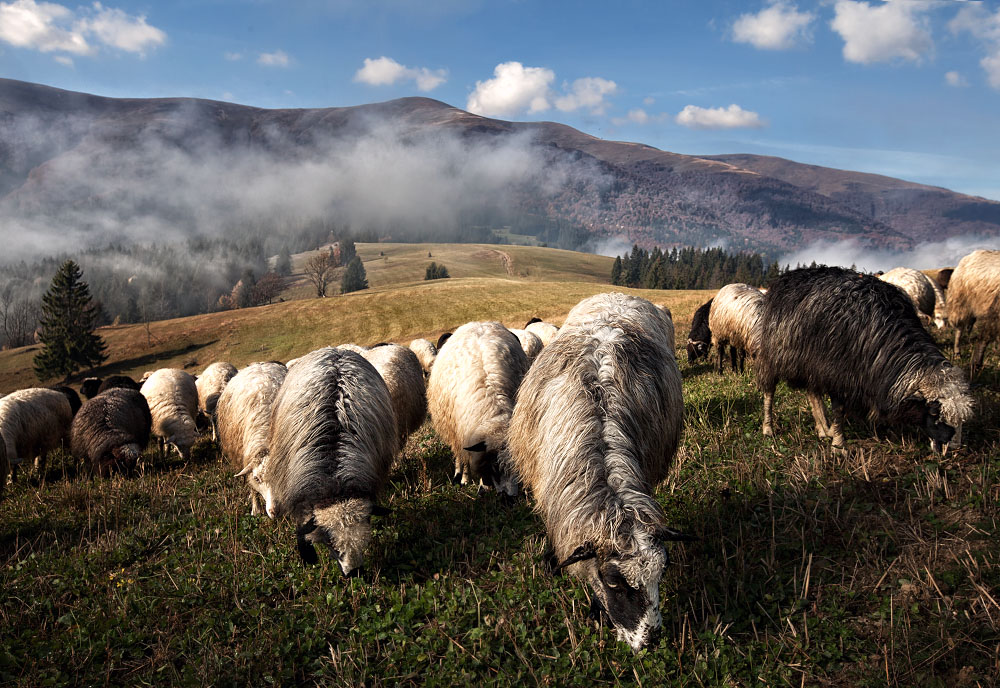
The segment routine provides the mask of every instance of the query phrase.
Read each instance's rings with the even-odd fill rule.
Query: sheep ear
[[[484,440],[472,445],[467,447],[463,447],[464,451],[475,452],[473,453],[483,452],[487,451],[487,446],[485,440]]]
[[[437,341],[436,347],[439,351],[445,343],[453,334],[449,332],[445,332],[447,333],[442,334]]]
[[[529,326],[527,325],[533,324],[538,322],[542,322],[543,321],[539,318],[537,317],[533,317],[526,323],[525,327]]]
[[[661,541],[675,541],[690,542],[700,540],[697,536],[679,531],[665,526],[660,528],[654,533],[654,537]]]
[[[372,508],[371,515],[378,517],[383,517],[387,516],[391,514],[391,509],[381,505],[375,504]]]
[[[591,559],[597,556],[593,544],[588,542],[580,546],[562,562],[557,564],[554,568],[553,573],[557,573],[563,569],[575,563]]]
[[[304,563],[308,565],[315,565],[318,561],[318,556],[315,548],[312,543],[307,540],[306,536],[314,531],[317,527],[315,518],[311,518],[308,522],[299,526],[296,531],[298,552]]]

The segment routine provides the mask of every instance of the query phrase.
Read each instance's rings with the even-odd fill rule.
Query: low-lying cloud
[[[916,269],[928,269],[955,266],[962,257],[977,249],[1000,249],[1000,236],[957,236],[940,241],[920,244],[909,250],[899,251],[884,249],[875,249],[853,240],[836,242],[818,241],[806,247],[781,256],[777,261],[783,266],[807,265],[812,263],[848,267],[853,265],[859,270],[871,272],[886,271],[896,267],[908,267]]]
[[[675,118],[676,124],[695,129],[725,129],[748,128],[761,128],[767,125],[760,117],[758,113],[744,109],[734,103],[727,107],[705,108],[693,105],[687,105]]]

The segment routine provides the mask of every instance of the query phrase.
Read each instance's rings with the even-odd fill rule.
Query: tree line
[[[782,269],[777,262],[767,261],[762,255],[754,253],[728,253],[720,248],[703,249],[694,247],[674,248],[667,253],[657,247],[650,251],[634,245],[630,253],[616,257],[611,272],[611,281],[613,285],[652,289],[716,289],[736,281],[760,287],[789,268]]]

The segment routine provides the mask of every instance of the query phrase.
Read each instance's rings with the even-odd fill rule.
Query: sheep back
[[[275,362],[253,363],[240,371],[228,382],[220,395],[216,407],[216,421],[220,450],[238,472],[248,467],[256,467],[267,456],[271,415],[274,401],[287,373],[287,369],[283,364]]]
[[[378,372],[387,386],[398,425],[400,448],[405,444],[406,438],[424,422],[427,412],[427,399],[422,367],[416,354],[408,348],[395,344],[378,345],[361,354]]]
[[[92,469],[103,474],[107,472],[117,463],[133,467],[149,442],[152,424],[152,417],[147,400],[138,390],[123,388],[112,388],[85,402],[73,421],[70,433],[70,444],[73,455],[84,462]]]
[[[506,434],[518,387],[530,364],[517,338],[499,322],[470,322],[458,328],[439,351],[427,385],[428,407],[436,432],[451,448],[456,460],[456,473],[475,479],[497,477],[498,458],[506,443]],[[465,448],[485,444],[485,453]]]
[[[543,344],[540,338],[532,332],[522,329],[509,329],[518,339],[525,354],[531,363],[543,348]]]
[[[555,325],[536,319],[534,319],[526,325],[524,329],[536,335],[541,341],[543,346],[547,346],[558,333],[559,329]]]
[[[961,259],[951,276],[947,292],[949,315],[949,322],[959,330],[967,330],[978,322],[983,330],[982,334],[986,341],[991,341],[1000,335],[1000,251],[977,250]]]
[[[751,357],[755,357],[760,347],[759,335],[761,306],[765,296],[757,289],[744,283],[734,283],[722,287],[711,302],[709,313],[709,326],[713,345],[727,344],[747,352]]]
[[[197,378],[196,383],[198,398],[198,408],[210,416],[214,414],[219,396],[227,384],[237,373],[237,369],[230,363],[221,361],[210,364]]]
[[[11,462],[20,459],[43,458],[51,451],[59,446],[67,436],[73,416],[69,400],[62,392],[43,388],[29,388],[13,392],[0,399],[0,436],[2,440],[4,457],[0,461],[0,493],[5,486]]]
[[[663,523],[663,513],[653,497],[654,488],[667,474],[679,442],[683,407],[681,379],[674,355],[672,322],[667,314],[643,299],[613,292],[585,299],[570,313],[557,338],[540,353],[522,382],[510,427],[509,450],[518,475],[533,494],[558,560],[564,559],[577,547],[588,540],[605,553],[623,534],[618,530],[639,522],[653,529]]]
[[[271,488],[273,507],[268,509],[272,516],[289,515],[298,523],[305,522],[317,507],[348,498],[374,499],[386,480],[397,447],[396,423],[387,387],[375,368],[357,353],[327,347],[307,354],[289,371],[274,401],[269,434],[269,460],[262,478]]]
[[[425,373],[429,374],[437,354],[437,348],[427,339],[420,338],[410,342],[409,347],[416,355],[420,362],[422,368]]]
[[[931,280],[918,270],[904,267],[897,267],[879,276],[880,279],[899,288],[910,298],[919,314],[923,314],[929,319],[934,317],[936,297],[934,289],[931,285]]]
[[[153,423],[152,432],[166,441],[174,444],[186,459],[191,447],[198,437],[195,421],[198,411],[198,391],[194,378],[185,371],[170,368],[153,371],[142,385],[140,391],[147,401],[152,415]]]

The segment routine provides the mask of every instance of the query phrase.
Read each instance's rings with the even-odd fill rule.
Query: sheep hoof
[[[765,425],[762,430],[762,434],[767,437],[770,437],[774,435],[774,433],[773,428],[769,425]]]

